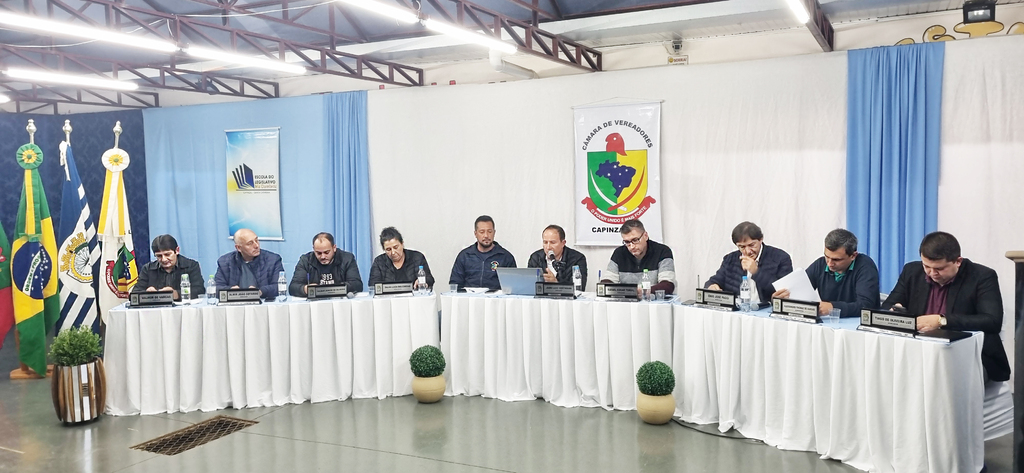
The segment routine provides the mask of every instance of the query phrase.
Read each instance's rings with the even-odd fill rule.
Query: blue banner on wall
[[[279,128],[258,129],[226,131],[226,164],[227,204],[230,236],[240,229],[245,228],[251,229],[262,240],[283,240],[283,235],[281,222],[280,199]]]

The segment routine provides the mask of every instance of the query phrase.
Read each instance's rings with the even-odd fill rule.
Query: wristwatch
[[[940,327],[941,328],[945,328],[947,324],[947,320],[945,316],[944,315],[940,315],[939,323]]]

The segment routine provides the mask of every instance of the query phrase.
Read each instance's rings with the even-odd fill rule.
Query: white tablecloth
[[[863,470],[883,472],[978,472],[982,467],[984,459],[982,401],[984,390],[980,355],[982,344],[981,334],[950,344],[778,320],[759,315],[721,312],[685,306],[675,306],[674,365],[676,376],[676,414],[689,423],[717,423],[723,432],[731,428],[782,449],[813,451]],[[858,319],[843,319],[844,328],[857,328]]]
[[[447,382],[446,395],[479,395],[508,401],[542,399],[562,407],[584,406],[611,409],[635,409],[636,388],[635,372],[644,362],[657,360],[672,364],[672,306],[668,303],[637,303],[584,300],[571,301],[510,296],[443,294],[442,299],[442,326],[441,347],[448,362],[445,375]]]
[[[393,396],[411,394],[411,375],[408,358],[414,349],[424,345],[439,345],[436,296],[425,297],[363,298],[310,302],[302,301],[240,306],[187,306],[170,308],[138,309],[117,308],[108,312],[104,360],[107,380],[107,414],[116,415],[153,414],[170,412],[268,406],[296,403]]]

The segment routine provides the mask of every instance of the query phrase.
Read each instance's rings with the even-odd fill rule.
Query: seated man
[[[289,285],[289,292],[292,296],[301,297],[306,297],[308,292],[308,285],[324,285],[347,284],[346,291],[350,293],[362,292],[363,286],[361,278],[354,255],[346,251],[337,249],[333,235],[326,232],[321,232],[314,236],[312,242],[313,250],[301,256],[296,264],[292,279]]]
[[[466,287],[485,287],[491,290],[499,290],[500,286],[496,270],[499,267],[516,268],[516,262],[514,257],[494,240],[495,229],[493,220],[490,216],[482,215],[476,219],[474,226],[475,230],[476,243],[462,250],[456,258],[451,272],[449,284],[457,284],[460,289]]]
[[[580,252],[565,246],[565,233],[563,228],[557,225],[549,225],[542,233],[542,249],[536,251],[530,256],[527,268],[544,268],[544,281],[549,282],[558,282],[564,284],[573,284],[573,266],[579,266],[582,278],[582,286],[586,288],[587,276],[587,264],[586,257]],[[551,273],[553,267],[555,274]]]
[[[375,258],[372,265],[369,278],[369,284],[373,286],[378,283],[403,283],[416,281],[419,267],[423,267],[428,288],[432,288],[435,281],[425,257],[421,252],[404,248],[404,240],[399,231],[393,227],[384,228],[379,237],[384,253]]]
[[[876,309],[879,305],[879,291],[878,270],[872,259],[866,255],[857,253],[857,237],[846,229],[835,229],[827,234],[824,241],[824,256],[819,258],[805,271],[813,287],[817,290],[820,300],[819,315],[828,315],[833,308],[840,309],[840,317],[860,317],[860,309]],[[789,289],[781,288],[774,293],[773,297],[790,298]]]
[[[235,250],[218,258],[218,267],[215,277],[215,283],[218,288],[258,288],[262,297],[266,299],[272,299],[278,297],[278,289],[277,284],[279,275],[283,268],[281,257],[277,254],[269,251],[261,251],[260,244],[257,236],[251,229],[239,229],[234,236]]]
[[[763,244],[763,232],[758,226],[750,222],[742,222],[733,229],[731,237],[738,250],[725,255],[718,271],[705,284],[705,288],[739,294],[743,276],[747,276],[751,283],[751,302],[767,302],[775,290],[773,282],[793,271],[791,256],[783,250]]]
[[[623,240],[623,245],[615,249],[608,264],[607,271],[603,282],[631,284],[639,284],[642,279],[644,270],[648,270],[648,274],[652,284],[651,290],[652,294],[661,289],[667,294],[672,294],[675,287],[675,275],[673,254],[669,247],[650,239],[642,223],[638,219],[624,221],[619,230]]]
[[[1003,311],[1001,295],[996,272],[990,268],[961,257],[960,246],[954,235],[943,232],[934,232],[925,236],[919,247],[921,261],[910,262],[905,265],[894,288],[882,305],[883,309],[902,306],[910,315],[916,315],[917,329],[923,332],[942,328],[952,330],[985,332],[981,356],[986,381],[1007,381],[1010,375],[1010,366],[999,335],[1002,325]]]
[[[203,297],[205,293],[205,286],[201,269],[198,262],[183,256],[179,254],[180,250],[175,238],[167,233],[153,239],[151,247],[153,256],[156,260],[144,265],[140,268],[137,282],[132,292],[167,290],[174,290],[174,300],[180,300],[179,289],[182,275],[187,274],[190,284],[190,299]]]

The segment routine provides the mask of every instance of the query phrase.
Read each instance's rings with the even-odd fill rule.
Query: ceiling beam
[[[525,8],[535,15],[545,17],[551,20],[558,20],[562,19],[560,13],[555,12],[551,12],[539,6],[539,0],[506,0],[518,6]],[[552,6],[557,9],[557,4]]]
[[[57,104],[68,104],[98,106],[135,109],[159,107],[159,97],[156,93],[146,92],[124,92],[82,88],[71,94],[62,92],[49,87],[34,84],[28,89],[21,89],[11,85],[15,81],[10,81],[5,77],[0,79],[0,87],[4,94],[8,95],[18,111],[23,112],[22,104],[35,104],[52,105],[55,115],[57,111]],[[32,112],[43,107],[33,107]]]
[[[112,76],[124,80],[125,76],[118,77],[118,73],[127,73],[129,78],[139,80],[142,87],[220,95],[259,99],[280,97],[280,88],[278,83],[264,80],[253,79],[217,72],[203,72],[162,65],[145,65],[65,53],[56,49],[26,48],[0,44],[0,64],[7,66],[16,65],[19,60],[38,68],[52,72],[80,74],[84,71],[99,78],[108,79]],[[220,87],[210,87],[217,83]]]
[[[806,25],[809,30],[824,52],[830,52],[834,50],[835,32],[833,27],[824,13],[818,0],[803,0],[808,8],[810,15],[810,19]]]

